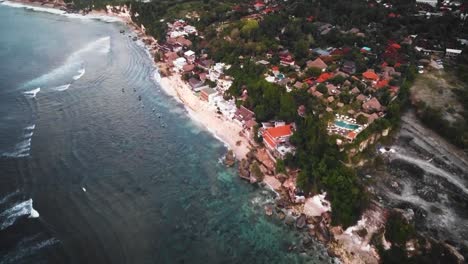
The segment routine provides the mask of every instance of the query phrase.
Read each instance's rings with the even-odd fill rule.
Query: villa
[[[284,158],[286,154],[290,153],[294,153],[294,149],[289,143],[289,139],[293,133],[293,128],[292,123],[288,125],[282,125],[265,129],[263,133],[263,141],[268,150],[272,153],[274,157]]]

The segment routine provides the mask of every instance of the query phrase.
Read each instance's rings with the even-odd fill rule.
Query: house
[[[258,125],[258,124],[255,120],[251,119],[252,120],[247,121],[244,126],[247,134],[248,138],[253,138],[255,131],[254,127]]]
[[[317,81],[318,83],[322,83],[333,77],[333,75],[334,74],[330,73],[324,72],[326,73],[322,73],[318,78]]]
[[[362,94],[360,94],[355,98],[359,101],[362,102],[366,100],[366,96]]]
[[[208,87],[200,90],[200,99],[209,102],[213,102],[214,97],[217,95],[217,92],[213,89],[209,87]]]
[[[193,63],[195,60],[195,52],[191,50],[189,50],[184,53],[184,57],[186,58],[189,63]]]
[[[282,125],[270,128],[265,129],[263,133],[263,141],[266,147],[276,156],[283,158],[286,154],[294,151],[292,147],[288,144],[289,140],[293,133],[293,129],[291,124],[287,125]]]
[[[375,71],[370,69],[368,70],[362,74],[363,78],[368,81],[377,81],[379,78],[379,76],[374,72]]]
[[[239,122],[240,122],[241,125],[243,125],[247,122],[254,119],[255,117],[255,113],[243,106],[239,107],[241,108],[238,108],[234,116],[234,119]]]
[[[199,88],[203,86],[204,83],[202,81],[192,77],[193,78],[190,78],[188,82],[189,82],[190,87],[195,91],[200,90]]]
[[[462,50],[456,49],[448,49],[447,47],[445,54],[446,57],[450,58],[454,58],[461,54],[462,52]]]
[[[315,48],[317,49],[313,49],[313,52],[318,55],[321,56],[329,56],[330,54],[330,52],[326,50],[319,48]]]
[[[197,32],[196,28],[190,25],[186,25],[184,28],[184,32],[188,34],[197,34]]]
[[[215,65],[211,67],[209,71],[209,75],[208,77],[211,81],[216,82],[221,76],[224,72],[225,67],[226,69],[230,67],[227,66],[223,63],[216,63]]]
[[[284,56],[280,57],[280,64],[284,66],[291,66],[295,65],[295,62],[291,55],[286,55],[288,56]]]
[[[265,4],[261,1],[257,1],[254,5],[255,10],[258,11],[259,11],[265,8]]]
[[[341,71],[342,71],[348,74],[354,74],[356,71],[356,66],[355,62],[351,61],[345,61],[343,64],[342,68],[341,66]]]
[[[377,98],[373,97],[371,97],[373,98],[363,103],[362,106],[363,110],[368,113],[380,112],[382,109],[382,107],[380,103]]]
[[[195,67],[193,64],[187,64],[183,66],[182,71],[185,73],[189,73],[193,71]]]
[[[214,63],[214,61],[210,59],[206,59],[202,60],[198,62],[198,66],[204,70],[208,71],[212,66]]]
[[[354,87],[351,91],[352,94],[356,95],[360,93],[360,90],[356,87]]]
[[[327,65],[321,58],[318,58],[313,61],[309,60],[308,62],[307,60],[307,68],[317,68],[321,70],[322,72],[325,71],[328,66]]]
[[[179,57],[173,61],[173,64],[177,71],[181,71],[183,68],[183,66],[187,64],[187,63],[186,59],[182,57]]]
[[[164,55],[164,57],[165,61],[171,63],[179,57],[177,53],[175,52],[166,52]]]
[[[295,88],[298,89],[302,89],[304,84],[301,82],[297,81],[294,85]]]
[[[298,115],[302,117],[304,117],[306,114],[306,107],[304,105],[300,105],[297,110]]]
[[[416,3],[427,4],[432,6],[435,7],[437,6],[438,0],[416,0]]]
[[[192,46],[192,42],[189,40],[182,36],[176,38],[176,43],[177,43],[185,47],[189,47]]]
[[[327,84],[326,86],[328,95],[339,95],[340,93],[340,92],[336,86],[332,84]]]

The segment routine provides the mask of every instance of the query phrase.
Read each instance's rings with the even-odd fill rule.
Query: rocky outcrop
[[[232,150],[229,150],[226,155],[224,160],[224,164],[229,167],[235,166],[234,165],[236,161],[235,155],[234,154]]]

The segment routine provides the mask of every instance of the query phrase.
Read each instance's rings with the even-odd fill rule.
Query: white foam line
[[[39,217],[39,213],[33,208],[33,201],[34,200],[31,199],[24,201],[15,205],[9,209],[0,214],[0,219],[3,219],[3,221],[0,225],[0,230],[2,230],[14,224],[14,223],[18,218],[22,216],[29,215],[29,217],[35,218]]]
[[[41,89],[39,86],[38,88],[28,91],[22,92],[26,95],[32,98],[35,98],[37,94],[41,91]]]
[[[85,68],[83,68],[79,70],[78,73],[80,74],[73,76],[73,78],[75,81],[81,78],[85,73]]]
[[[63,91],[67,90],[70,86],[72,84],[64,84],[66,85],[62,85],[57,87],[52,88],[53,90],[58,91]]]
[[[86,20],[98,20],[111,23],[114,22],[124,22],[124,20],[118,17],[103,15],[85,15],[73,13],[68,13],[65,11],[59,9],[47,7],[34,6],[25,4],[12,2],[8,1],[3,1],[5,2],[0,2],[0,4],[11,7],[16,8],[22,8],[38,12],[44,12],[57,15],[65,16],[69,18],[72,18]]]
[[[32,125],[27,127],[26,126],[25,130],[31,130],[35,129],[35,124]]]

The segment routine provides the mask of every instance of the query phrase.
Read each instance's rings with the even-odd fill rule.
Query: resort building
[[[213,89],[209,87],[208,87],[200,90],[200,99],[211,103],[214,101],[214,98],[217,94],[217,92]]]
[[[430,5],[434,7],[436,7],[438,2],[438,0],[416,0],[417,3],[421,3]]]
[[[274,154],[272,155],[280,158],[284,158],[287,153],[294,153],[294,149],[289,143],[289,139],[293,133],[293,128],[291,124],[287,125],[283,125],[265,129],[263,133],[263,141],[268,150]]]
[[[447,48],[445,53],[446,57],[450,58],[454,58],[458,56],[462,53],[462,50],[456,49],[449,49]]]

